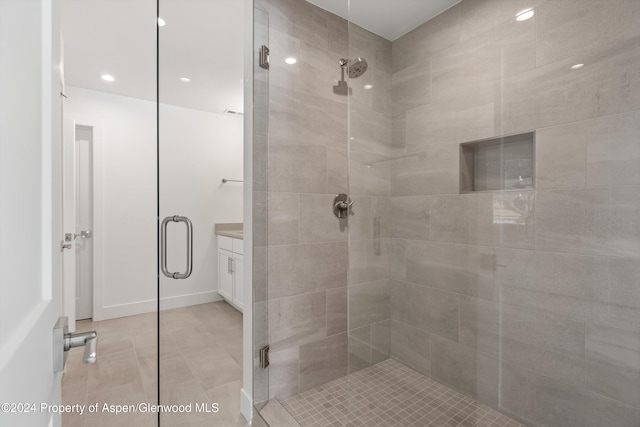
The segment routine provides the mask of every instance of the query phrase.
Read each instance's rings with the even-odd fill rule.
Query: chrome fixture
[[[340,64],[343,69],[348,68],[348,74],[350,78],[357,78],[361,76],[365,73],[368,68],[368,64],[366,60],[359,57],[353,60],[345,59],[344,58],[340,60]]]
[[[228,182],[237,182],[242,183],[245,181],[241,180],[236,180],[223,178],[222,181],[223,185],[224,184]]]
[[[339,61],[341,68],[341,80],[337,82],[337,85],[333,86],[333,93],[340,95],[350,95],[352,91],[345,79],[345,71],[346,69],[350,78],[357,78],[364,74],[369,66],[365,59],[359,57],[354,60],[343,58]]]
[[[260,366],[262,369],[266,369],[270,364],[269,355],[270,346],[266,345],[259,350],[259,360]]]
[[[260,48],[259,53],[259,66],[264,69],[269,69],[269,49],[266,45],[262,45]]]
[[[90,230],[83,230],[79,233],[81,234],[74,234],[74,239],[76,239],[79,237],[84,240],[90,238],[92,234]]]
[[[335,216],[339,219],[345,219],[355,214],[352,209],[353,203],[346,193],[341,193],[336,195],[333,201],[333,212]]]
[[[191,275],[193,263],[193,226],[191,221],[187,217],[175,215],[173,216],[169,216],[164,219],[161,224],[161,234],[160,238],[161,242],[161,270],[164,275],[170,278],[177,279],[186,279]],[[167,226],[169,222],[182,222],[186,224],[187,232],[187,268],[184,273],[176,272],[169,272],[167,268],[167,247],[166,249],[167,241],[166,236]]]
[[[85,348],[83,359],[83,364],[92,364],[96,362],[97,356],[97,332],[93,331],[77,333],[68,333],[68,317],[60,317],[54,327],[53,334],[53,343],[54,347],[53,356],[53,364],[54,372],[60,372],[64,370],[67,357],[67,352],[72,348],[84,346]]]

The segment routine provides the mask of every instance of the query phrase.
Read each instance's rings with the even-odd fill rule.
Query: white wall
[[[186,216],[192,221],[194,229],[193,270],[191,277],[179,281],[161,276],[161,290],[162,308],[168,308],[217,299],[217,261],[214,223],[243,222],[243,183],[221,183],[223,178],[243,180],[243,122],[242,118],[204,112],[161,104],[160,113],[160,218],[176,215]],[[185,228],[182,223],[170,223],[168,229],[168,246],[167,264],[169,271],[184,271],[186,267],[186,239]]]
[[[94,320],[100,320],[156,310],[157,191],[156,180],[156,105],[152,102],[68,86],[65,116],[75,118],[78,123],[97,126],[95,153],[94,251]],[[242,119],[165,105],[161,105],[160,120],[161,216],[178,214],[190,217],[194,224],[194,265],[192,277],[182,281],[168,279],[162,282],[161,297],[168,308],[217,300],[213,224],[217,222],[242,222],[242,184],[219,186],[222,177],[233,178],[242,176]],[[169,260],[169,268],[181,269],[185,255],[182,230],[178,224],[171,224]]]

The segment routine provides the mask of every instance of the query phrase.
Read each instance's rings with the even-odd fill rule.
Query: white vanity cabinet
[[[241,311],[243,310],[243,240],[220,235],[218,235],[218,293],[236,308]]]

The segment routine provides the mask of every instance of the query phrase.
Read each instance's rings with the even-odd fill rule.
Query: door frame
[[[100,261],[104,259],[104,187],[103,126],[102,120],[94,117],[86,117],[64,116],[64,129],[65,147],[75,144],[76,132],[76,126],[82,126],[92,128],[92,164],[93,178],[92,182],[93,204],[93,228],[92,232],[93,246],[93,258],[92,319],[104,319],[103,307],[104,273],[103,275],[104,262]],[[75,303],[76,293],[75,272],[74,268],[73,281],[65,272],[64,289],[64,315],[69,317],[69,331],[75,331],[76,315]]]

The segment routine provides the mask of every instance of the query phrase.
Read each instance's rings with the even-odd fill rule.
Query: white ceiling
[[[221,113],[226,109],[243,111],[243,0],[160,0],[160,15],[166,22],[166,26],[160,28],[160,102],[200,110]],[[156,0],[62,0],[62,28],[64,47],[66,84],[101,91],[156,101]],[[306,0],[339,15],[389,40],[394,40],[462,0]],[[112,74],[116,80],[110,84],[99,77],[105,73]],[[191,83],[180,82],[180,77],[190,77]]]
[[[306,0],[311,3],[342,17],[368,30],[389,40],[393,41],[463,0]]]
[[[160,0],[160,15],[167,23],[160,29],[160,91],[159,102],[206,111],[221,113],[226,109],[243,111],[243,7],[244,2],[237,0]],[[156,100],[156,0],[62,0],[62,30],[64,43],[65,71],[65,84],[155,101]],[[105,82],[99,77],[105,73],[112,74],[116,80],[112,83]],[[180,82],[179,77],[190,77],[191,83]]]

